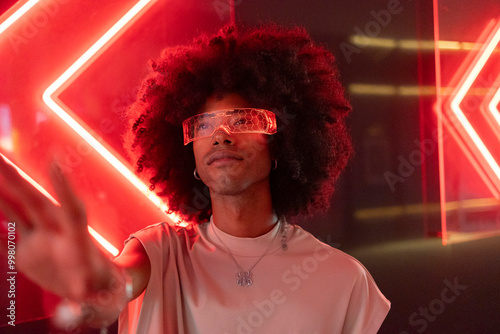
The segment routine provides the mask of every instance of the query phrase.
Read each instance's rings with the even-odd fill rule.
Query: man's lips
[[[208,165],[210,165],[215,162],[219,160],[226,159],[243,160],[243,158],[239,155],[233,152],[227,151],[217,151],[210,156],[207,162]]]

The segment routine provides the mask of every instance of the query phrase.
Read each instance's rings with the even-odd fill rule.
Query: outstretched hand
[[[59,203],[55,203],[37,190],[18,173],[15,168],[0,157],[0,211],[6,220],[15,224],[16,235],[15,252],[16,269],[22,272],[29,278],[43,288],[75,301],[85,301],[89,295],[106,285],[113,273],[111,262],[96,246],[90,238],[87,229],[87,219],[84,204],[79,200],[71,189],[67,179],[55,170],[51,170],[51,180]]]

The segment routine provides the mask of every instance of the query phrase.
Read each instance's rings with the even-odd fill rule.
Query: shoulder
[[[357,259],[346,253],[318,239],[311,234],[300,227],[295,226],[295,229],[293,238],[296,239],[296,243],[305,259],[309,257],[317,261],[322,263],[325,270],[330,271],[333,276],[351,279],[354,284],[357,281],[364,281],[368,280],[373,281],[373,279],[366,268]]]
[[[186,242],[190,243],[196,239],[199,233],[199,225],[190,224],[185,226],[171,224],[164,222],[154,224],[150,225],[130,235],[130,237],[124,242],[127,243],[131,238],[136,238],[144,244],[146,242],[161,243],[166,241],[173,242]]]
[[[322,282],[321,286],[326,287],[323,292],[332,301],[332,297],[343,305],[343,311],[345,315],[344,328],[344,333],[376,333],[390,308],[390,303],[381,292],[376,283],[369,272],[360,261],[350,255],[319,240],[309,233],[300,228],[296,228],[298,244],[306,250],[311,260],[304,259],[301,264],[304,269],[315,268],[312,264],[314,260],[318,262],[317,270],[322,272]]]

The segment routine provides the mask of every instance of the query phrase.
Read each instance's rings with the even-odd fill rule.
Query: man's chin
[[[241,187],[229,186],[224,186],[222,187],[216,187],[215,189],[211,189],[211,193],[215,194],[213,195],[228,196],[236,196],[242,194],[244,191],[244,189],[239,188]]]
[[[236,196],[244,192],[247,187],[239,182],[235,178],[223,177],[225,178],[220,178],[214,183],[209,187],[212,195],[229,196]]]

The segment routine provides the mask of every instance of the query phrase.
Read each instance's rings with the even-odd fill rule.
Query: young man
[[[339,80],[333,57],[325,48],[314,45],[304,30],[266,26],[261,28],[238,31],[228,26],[215,36],[201,38],[190,45],[165,50],[159,60],[151,63],[153,71],[144,81],[137,100],[130,108],[131,126],[125,137],[128,150],[137,163],[137,171],[149,177],[152,188],[165,198],[171,211],[195,223],[187,228],[173,227],[165,223],[153,225],[135,233],[128,239],[122,253],[111,264],[93,245],[85,231],[86,222],[83,208],[64,182],[55,186],[63,206],[57,208],[31,190],[4,164],[0,165],[5,182],[16,184],[15,191],[0,190],[0,210],[23,226],[18,251],[19,268],[40,285],[82,305],[82,315],[86,322],[104,326],[120,316],[120,333],[376,333],[390,307],[365,268],[353,258],[319,241],[288,220],[299,214],[311,214],[327,208],[334,183],[347,161],[351,148],[344,120],[350,109]],[[200,194],[207,196],[200,202]]]

